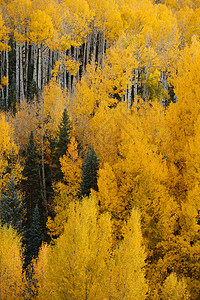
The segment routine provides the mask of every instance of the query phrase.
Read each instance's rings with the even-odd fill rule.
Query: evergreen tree
[[[96,191],[98,190],[97,183],[97,174],[99,167],[99,160],[94,150],[94,149],[93,145],[92,147],[88,149],[87,155],[82,166],[82,181],[80,187],[80,195],[83,196],[89,196],[91,189],[93,189]]]
[[[31,222],[34,209],[36,205],[36,203],[40,203],[43,201],[40,201],[42,197],[41,195],[40,176],[38,159],[38,155],[36,147],[34,141],[34,136],[32,130],[31,132],[27,149],[27,155],[25,165],[23,172],[23,174],[26,178],[24,182],[25,190],[25,199],[27,218],[26,216],[27,222],[27,227],[30,227]]]
[[[12,175],[9,179],[6,185],[5,190],[1,195],[0,200],[0,210],[1,220],[2,224],[6,224],[9,228],[10,225],[20,233],[24,232],[23,222],[25,215],[25,205],[23,200],[24,200],[17,186],[16,181],[14,176]]]
[[[56,181],[62,180],[63,179],[63,175],[61,171],[60,159],[66,152],[68,148],[68,145],[70,141],[71,125],[66,107],[63,112],[62,119],[59,125],[58,136],[58,142],[56,142],[53,146],[53,142],[52,145],[53,147],[54,145],[53,157],[52,162],[53,160],[53,170],[54,176],[53,176]]]
[[[36,258],[38,254],[39,248],[41,246],[42,242],[44,239],[43,228],[39,211],[38,203],[37,203],[34,210],[33,214],[32,221],[31,225],[27,233],[26,246],[26,251],[25,266],[26,266],[31,262],[32,258]]]

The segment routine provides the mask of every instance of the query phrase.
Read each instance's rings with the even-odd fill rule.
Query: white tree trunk
[[[15,43],[16,51],[16,101],[19,102],[19,46],[17,42]]]
[[[20,79],[19,77],[20,83],[20,100],[22,100],[23,102],[24,98],[24,87],[23,72],[23,64],[22,49],[22,42],[19,46],[20,62],[20,73],[19,75]]]
[[[42,45],[40,42],[38,45],[38,79],[37,77],[38,81],[38,87],[40,91],[42,87],[42,81],[41,83],[42,76],[41,78],[42,74],[41,76],[42,69],[41,71],[42,67],[42,51],[41,47],[42,49]]]
[[[33,76],[33,80],[35,83],[36,85],[37,83],[37,63],[38,53],[38,49],[37,45],[33,44],[33,54],[34,52],[33,58],[34,56],[33,60],[34,64]]]
[[[139,69],[137,69],[139,68],[135,69],[135,73],[134,86],[133,90],[134,88],[134,101],[135,99],[138,94],[138,81],[139,73]]]
[[[91,33],[88,38],[87,45],[86,56],[85,65],[87,68],[87,66],[89,62],[89,58],[91,45]]]
[[[93,61],[95,62],[96,61],[97,49],[97,35],[96,31],[94,31],[93,36]]]
[[[24,76],[25,82],[25,88],[24,86],[25,93],[27,96],[28,84],[28,72],[29,56],[29,45],[26,41],[25,44],[25,65],[24,72],[25,72]]]
[[[72,91],[71,80],[71,71],[69,71],[68,74],[68,91],[71,96]],[[71,59],[71,49],[70,47],[68,54],[68,58]]]
[[[132,101],[132,88],[133,82],[132,77],[129,81],[127,91],[127,103],[128,109],[131,109]]]

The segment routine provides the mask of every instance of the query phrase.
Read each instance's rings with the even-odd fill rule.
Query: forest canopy
[[[0,0],[0,241],[0,299],[94,299],[98,300],[127,299],[200,299],[200,291],[200,125],[200,0],[194,0],[40,0]]]

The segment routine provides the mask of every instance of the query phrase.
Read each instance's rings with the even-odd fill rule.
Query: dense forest
[[[0,242],[0,299],[76,300],[169,299],[200,299],[200,46],[200,0],[0,0]]]

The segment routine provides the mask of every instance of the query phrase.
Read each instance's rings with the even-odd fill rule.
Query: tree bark
[[[71,96],[72,89],[71,82],[71,71],[69,71],[68,74],[68,91]],[[68,52],[68,58],[71,59],[71,46]]]
[[[19,77],[20,83],[20,100],[22,100],[23,102],[24,98],[24,87],[23,72],[23,64],[22,49],[22,42],[19,46],[19,51],[20,57],[19,55],[20,61],[20,73],[19,75],[20,79]]]
[[[6,60],[6,76],[8,79],[8,83],[9,81],[9,58],[8,51],[5,50]],[[5,103],[6,109],[7,111],[8,107],[8,103],[9,89],[9,85],[6,85],[5,89],[6,89]]]
[[[33,44],[34,62],[33,60],[34,65],[33,76],[33,80],[35,83],[36,85],[37,83],[37,63],[38,53],[38,49],[37,45]]]
[[[41,52],[42,45],[40,42],[38,45],[38,87],[40,91],[42,87],[41,78],[41,73],[42,69],[41,71],[42,61],[42,50]]]
[[[17,42],[15,43],[16,51],[16,101],[19,102],[19,46]]]
[[[24,87],[25,95],[27,95],[28,85],[28,74],[29,58],[29,46],[28,42],[25,42],[25,61],[24,76]]]
[[[139,68],[135,69],[135,73],[134,86],[134,101],[135,99],[138,94],[138,81],[139,73],[139,69],[137,69]]]

